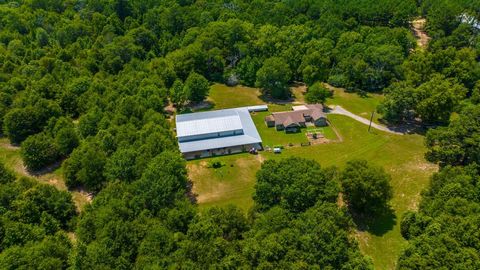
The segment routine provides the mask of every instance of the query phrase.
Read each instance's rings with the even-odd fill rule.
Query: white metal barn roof
[[[184,153],[236,146],[250,144],[261,143],[262,141],[254,124],[249,112],[248,107],[229,109],[205,112],[176,115],[176,119],[177,137],[181,137],[208,134],[220,132],[224,131],[243,130],[243,134],[231,136],[194,140],[196,141],[179,142],[180,151]]]
[[[252,106],[245,107],[247,108],[249,112],[253,112],[268,111],[268,105],[256,105]]]
[[[242,129],[242,125],[239,117],[237,111],[227,111],[216,114],[208,113],[197,113],[181,115],[177,115],[177,137],[189,136],[196,135],[216,133],[219,132],[237,130]]]

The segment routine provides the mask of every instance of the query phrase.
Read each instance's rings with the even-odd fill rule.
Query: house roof
[[[271,121],[275,121],[273,116],[271,115],[269,115],[265,117],[265,121],[270,122]]]
[[[184,142],[179,142],[179,148],[182,153],[200,151],[249,144],[262,143],[261,138],[254,124],[247,107],[238,108],[204,112],[176,115],[177,133],[177,137],[189,136],[216,133],[219,132],[243,129],[243,134],[239,135],[224,137],[220,137]]]
[[[290,112],[283,112],[273,113],[272,116],[274,119],[276,125],[284,124],[287,120],[293,122],[298,122],[296,123],[305,122],[305,117],[304,119],[303,111],[292,111]]]
[[[298,127],[299,125],[298,121],[294,121],[291,117],[289,117],[283,122],[283,126],[285,127],[296,126]]]
[[[275,121],[275,125],[284,125],[285,127],[293,123],[299,124],[305,122],[305,117],[308,116],[312,117],[314,121],[318,120],[318,119],[326,117],[323,111],[323,106],[320,104],[306,104],[308,105],[292,106],[293,111],[282,112],[272,113],[271,118],[267,117],[264,119],[267,121]]]
[[[314,121],[315,121],[321,118],[326,118],[325,114],[321,111],[316,110],[312,112],[310,116],[311,116]]]

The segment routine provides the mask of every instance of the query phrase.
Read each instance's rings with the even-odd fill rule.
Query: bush
[[[211,160],[210,160],[208,164],[208,168],[213,168],[215,169],[220,168],[226,165],[225,164],[225,163],[217,159],[213,159]]]
[[[14,181],[15,180],[15,176],[11,171],[7,169],[3,163],[4,162],[0,162],[0,184],[6,184]]]

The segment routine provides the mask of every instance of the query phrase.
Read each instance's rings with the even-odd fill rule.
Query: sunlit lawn
[[[376,109],[377,107],[383,99],[383,95],[369,93],[365,96],[361,96],[356,93],[350,93],[340,88],[328,87],[334,91],[334,95],[333,98],[327,99],[326,104],[329,105],[339,105],[349,111],[353,113],[361,116],[368,119],[371,117],[371,113],[375,112],[373,120],[378,123],[378,119],[382,116],[376,113]]]
[[[372,163],[383,167],[392,177],[392,183],[394,191],[394,197],[391,204],[395,217],[387,217],[371,222],[368,230],[358,231],[356,235],[359,241],[362,251],[373,259],[376,269],[394,269],[396,260],[407,243],[400,235],[399,224],[402,214],[409,209],[415,209],[418,205],[421,191],[427,186],[429,177],[437,168],[424,160],[425,149],[422,135],[394,135],[375,130],[369,134],[367,126],[346,117],[338,115],[328,115],[329,119],[343,137],[343,142],[301,147],[286,148],[281,154],[263,152],[257,156],[246,154],[218,157],[228,165],[216,170],[207,168],[208,159],[188,162],[189,172],[201,206],[224,205],[231,203],[246,209],[254,204],[251,195],[254,191],[255,175],[263,159],[276,159],[295,156],[313,159],[319,162],[323,166],[332,166],[343,167],[348,160],[357,159],[366,159]],[[382,99],[381,95],[370,95],[365,98],[353,93],[347,93],[340,89],[336,89],[334,98],[327,101],[328,104],[339,105],[352,112],[368,118]],[[253,119],[257,126],[265,145],[285,144],[306,141],[305,134],[287,134],[267,128],[263,121],[268,112],[253,114]],[[216,104],[229,104],[235,107],[261,103],[255,103],[255,95],[247,92],[248,98],[241,97],[241,92],[236,92],[235,99],[244,101],[239,102],[214,100]],[[269,104],[270,111],[290,110],[291,104],[273,106]],[[231,98],[228,94],[223,98]],[[378,114],[374,119],[378,121]],[[222,90],[219,88],[213,92]],[[215,97],[219,98],[218,92]]]
[[[366,126],[344,116],[331,116],[330,120],[334,123],[343,138],[343,142],[303,147],[286,148],[282,154],[277,154],[262,152],[260,157],[247,154],[218,157],[228,165],[218,170],[207,168],[208,159],[189,162],[189,169],[191,178],[194,182],[195,192],[199,194],[199,203],[204,206],[216,205],[235,204],[245,209],[252,205],[251,195],[254,189],[255,173],[260,166],[260,159],[277,159],[292,156],[302,157],[316,160],[323,166],[334,166],[343,167],[347,160],[358,159],[366,159],[374,164],[384,167],[392,176],[392,183],[395,194],[391,204],[397,218],[386,218],[373,223],[368,231],[357,233],[361,248],[365,253],[373,258],[377,269],[393,269],[396,259],[407,242],[400,236],[399,223],[401,216],[406,210],[415,208],[418,204],[420,192],[428,184],[428,177],[437,169],[423,159],[424,148],[423,143],[423,137],[416,135],[406,135],[402,136],[389,134],[378,131],[368,133]]]
[[[302,129],[302,131],[297,133],[286,133],[282,131],[278,131],[273,127],[270,128],[265,125],[264,118],[272,112],[261,112],[259,113],[255,113],[252,117],[253,120],[262,139],[264,146],[268,146],[272,147],[275,145],[281,145],[286,146],[292,144],[298,145],[309,141],[304,133],[305,129]]]
[[[213,102],[213,109],[221,109],[241,107],[246,106],[266,104],[259,97],[261,94],[258,88],[253,88],[242,86],[229,87],[223,84],[213,84],[210,89],[208,101]]]
[[[250,154],[239,154],[207,159],[189,161],[187,165],[189,177],[193,182],[193,191],[197,196],[197,201],[201,207],[212,206],[214,205],[219,206],[233,204],[238,206],[246,211],[253,205],[252,195],[254,190],[255,176],[261,165],[261,155],[254,156]],[[213,159],[220,160],[225,164],[219,169],[210,168],[208,165]]]
[[[334,132],[330,126],[324,127],[313,127],[303,128],[297,133],[288,133],[288,134],[283,131],[278,131],[273,127],[270,128],[265,125],[264,118],[272,112],[260,112],[252,114],[252,118],[263,141],[263,145],[271,147],[278,145],[286,146],[291,145],[298,146],[303,143],[307,143],[308,141],[305,133],[309,130],[314,131],[318,133],[323,133],[326,138],[334,140],[337,138]],[[271,106],[269,105],[269,111]]]

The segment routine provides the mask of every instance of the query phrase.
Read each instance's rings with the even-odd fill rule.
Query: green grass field
[[[366,126],[344,116],[331,116],[330,120],[333,122],[345,140],[341,143],[320,145],[308,147],[287,149],[281,154],[277,155],[269,153],[264,154],[266,159],[272,159],[293,156],[306,157],[316,160],[323,166],[337,166],[342,167],[346,161],[353,159],[365,159],[384,168],[392,177],[392,184],[394,192],[394,197],[391,204],[395,214],[395,219],[387,217],[374,221],[369,224],[370,229],[365,231],[359,231],[357,235],[360,245],[365,254],[372,257],[377,269],[394,269],[396,260],[401,251],[407,243],[400,234],[399,222],[403,213],[410,209],[415,209],[420,199],[420,192],[427,186],[429,177],[437,168],[426,162],[423,157],[425,150],[423,143],[423,137],[418,135],[393,135],[378,131],[368,133]]]
[[[222,109],[239,107],[253,105],[257,105],[266,104],[258,97],[261,95],[258,88],[252,88],[243,86],[239,86],[231,87],[221,84],[213,84],[210,89],[208,101],[213,103],[213,109]]]
[[[367,222],[362,222],[362,230],[357,230],[356,235],[362,251],[373,259],[376,269],[394,269],[396,260],[407,242],[401,237],[399,223],[402,215],[405,211],[416,208],[420,199],[420,192],[427,186],[430,175],[438,169],[424,160],[425,148],[423,142],[424,138],[419,135],[395,135],[375,130],[369,133],[366,126],[347,117],[339,115],[329,115],[329,119],[343,138],[342,142],[300,147],[287,148],[280,154],[276,154],[264,152],[257,156],[246,154],[218,157],[228,165],[218,169],[207,168],[208,160],[198,160],[188,162],[189,173],[194,185],[194,190],[198,195],[198,201],[201,207],[216,205],[234,204],[247,210],[253,203],[251,196],[254,190],[255,174],[264,159],[277,159],[292,156],[297,156],[316,160],[323,166],[332,166],[343,167],[347,161],[354,159],[365,159],[376,165],[381,166],[392,176],[392,183],[394,191],[394,197],[391,202],[393,214]],[[366,98],[336,89],[340,92],[327,103],[340,105],[346,109],[361,115],[372,111],[383,98],[379,95],[372,95]],[[300,142],[303,138],[294,134],[279,134],[273,129],[268,129],[263,122],[264,113],[257,113],[253,118],[265,144],[280,144],[296,141]],[[234,106],[242,106],[252,104],[252,96],[249,92],[249,98],[240,98],[248,104],[242,104],[238,103]],[[224,102],[215,100],[217,105]],[[288,108],[289,104],[283,105]]]
[[[264,146],[268,146],[273,147],[273,145],[281,145],[286,146],[291,143],[295,145],[308,142],[308,140],[304,133],[304,128],[301,132],[295,133],[291,133],[287,134],[282,131],[277,131],[274,127],[270,128],[267,127],[264,121],[265,117],[271,114],[271,112],[260,112],[253,115],[252,114],[252,118],[262,139]]]
[[[292,144],[298,146],[303,143],[307,143],[308,140],[305,134],[308,130],[317,130],[317,132],[322,132],[327,139],[334,140],[338,138],[330,126],[319,128],[314,127],[302,128],[300,132],[296,133],[291,133],[287,134],[282,131],[277,131],[274,127],[270,128],[267,127],[263,119],[272,112],[259,112],[252,115],[252,118],[263,141],[263,145],[272,147],[275,145],[279,145],[286,146]],[[271,106],[269,104],[269,111]]]
[[[355,93],[350,93],[345,91],[344,89],[329,86],[327,87],[335,92],[333,98],[327,99],[326,104],[329,105],[339,105],[353,113],[368,119],[371,117],[371,113],[375,111],[377,107],[383,99],[383,95],[369,93],[363,97]],[[378,113],[374,113],[374,122],[378,123],[381,117]]]
[[[218,169],[208,168],[208,162],[212,159],[206,159],[189,161],[187,165],[189,177],[194,182],[193,193],[197,194],[197,201],[201,207],[206,207],[215,205],[220,206],[231,204],[237,205],[246,211],[253,205],[252,195],[254,190],[255,178],[255,174],[260,168],[262,160],[260,155],[255,156],[248,154],[239,154],[214,158],[222,161],[226,165]]]

